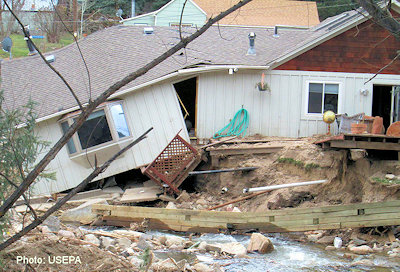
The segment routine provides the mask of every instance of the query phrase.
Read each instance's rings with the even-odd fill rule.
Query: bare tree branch
[[[76,194],[86,187],[86,185],[101,173],[105,171],[109,166],[112,162],[125,152],[138,143],[147,137],[146,135],[154,128],[150,128],[138,138],[122,149],[114,155],[101,166],[96,168],[92,173],[77,186],[69,192],[66,196],[61,199],[48,210],[41,216],[37,218],[30,224],[19,232],[1,244],[0,245],[0,251],[4,250],[7,247],[19,239],[33,229],[42,223],[49,216],[56,211]]]
[[[187,2],[187,0],[185,0],[185,2],[183,4],[182,10],[180,16],[179,31],[180,38],[182,41],[182,23],[184,10]]]
[[[22,193],[22,197],[24,198],[25,205],[28,207],[35,219],[37,218],[37,215],[35,211],[31,205],[30,206],[29,200],[24,193],[23,195]],[[1,176],[9,183],[16,188],[18,188],[18,186],[5,175],[4,174],[0,172],[0,176]]]
[[[10,7],[7,2],[6,0],[2,0],[10,11],[12,15],[17,21],[18,23],[21,27],[25,37],[32,43],[35,49],[38,53],[42,59],[53,72],[57,74],[57,75],[63,82],[67,87],[73,96],[82,111],[83,107],[77,96],[71,87],[61,74],[49,63],[36,45],[32,40],[26,31],[24,26],[22,22],[21,21]]]
[[[373,17],[375,22],[381,26],[389,31],[392,35],[396,37],[396,39],[400,39],[400,22],[393,18],[389,10],[387,9],[383,9],[379,6],[380,5],[372,0],[357,0],[360,5]]]
[[[396,56],[387,64],[379,70],[376,74],[366,81],[365,80],[364,85],[373,79],[385,69],[394,63],[400,56],[400,50],[398,50],[398,52]]]
[[[0,208],[0,219],[8,211],[19,197],[24,193],[61,149],[81,126],[88,117],[100,104],[104,102],[113,94],[121,88],[144,74],[174,54],[181,49],[187,46],[191,42],[201,35],[214,24],[224,17],[253,0],[243,0],[215,17],[208,20],[206,24],[197,31],[191,35],[182,39],[180,42],[144,66],[133,72],[111,86],[94,100],[95,101],[90,102],[73,124],[59,140],[49,151],[26,177],[26,179],[22,182],[18,188],[3,204]]]

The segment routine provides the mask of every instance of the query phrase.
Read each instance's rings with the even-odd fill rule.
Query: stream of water
[[[268,271],[273,272],[305,271],[310,272],[351,271],[355,272],[362,271],[384,272],[395,271],[400,271],[400,264],[399,260],[389,258],[384,255],[379,255],[361,256],[357,259],[367,258],[374,262],[374,267],[352,266],[351,264],[353,260],[349,260],[343,257],[344,251],[326,251],[322,248],[315,245],[311,245],[298,242],[279,235],[268,236],[274,245],[275,249],[272,253],[264,254],[251,253],[248,258],[218,259],[212,255],[207,253],[203,254],[198,253],[194,254],[185,254],[178,252],[165,251],[155,252],[158,256],[167,255],[179,260],[185,257],[189,262],[193,262],[196,258],[200,261],[209,264],[218,263],[224,267],[226,271],[233,272],[241,272],[245,271],[256,272],[264,272]],[[241,235],[207,234],[201,236],[192,240],[197,241],[205,241],[211,244],[220,243],[239,242],[247,247],[250,237]],[[165,233],[155,232],[151,232],[148,234],[157,235],[165,235]]]

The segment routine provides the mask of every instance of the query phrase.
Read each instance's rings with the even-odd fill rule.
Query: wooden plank
[[[103,205],[99,204],[93,205],[93,210],[115,210],[135,213],[136,212],[141,212],[151,214],[159,213],[166,214],[173,214],[178,215],[182,214],[186,215],[213,216],[222,216],[234,218],[244,218],[270,216],[283,216],[305,214],[336,212],[352,210],[358,211],[358,209],[372,209],[390,207],[400,207],[400,203],[399,199],[394,201],[366,203],[360,203],[341,205],[337,205],[309,208],[290,208],[278,210],[272,210],[267,212],[259,213],[252,212],[240,213],[210,211],[178,209],[168,209],[154,208],[130,206],[125,206]]]
[[[344,140],[342,141],[331,141],[330,143],[331,147],[338,148],[357,148],[364,149],[383,150],[387,150],[400,151],[400,144],[396,143],[370,142],[345,140]]]
[[[211,156],[222,155],[236,155],[257,154],[262,154],[275,153],[280,151],[283,147],[284,146],[271,146],[269,147],[261,147],[241,148],[226,148],[210,149],[209,151]]]
[[[122,203],[135,203],[140,202],[153,201],[158,199],[158,195],[162,193],[162,189],[158,186],[154,186],[152,187],[143,187],[133,188],[125,190],[125,192],[122,196],[119,202]]]
[[[348,133],[350,134],[344,134],[344,136],[354,137],[367,138],[385,138],[400,139],[400,137],[384,135],[382,134],[354,134]]]

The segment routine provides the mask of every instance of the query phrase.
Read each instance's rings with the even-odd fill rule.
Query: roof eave
[[[272,70],[273,69],[308,51],[315,47],[332,38],[337,36],[354,27],[370,19],[370,15],[363,14],[358,17],[337,29],[333,31],[327,33],[297,49],[268,63]]]
[[[203,66],[194,68],[182,69],[163,76],[149,81],[145,83],[135,86],[119,92],[115,93],[108,98],[111,99],[123,96],[135,91],[145,88],[158,83],[175,77],[184,75],[187,76],[189,75],[203,73],[211,71],[220,71],[229,69],[234,68],[250,70],[267,70],[271,67],[267,66],[235,65],[210,65],[208,66]],[[80,108],[78,106],[74,106],[74,107],[41,117],[35,120],[37,123],[49,120],[77,110]],[[83,106],[87,106],[86,102]]]

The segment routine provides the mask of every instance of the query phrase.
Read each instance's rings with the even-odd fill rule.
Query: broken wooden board
[[[151,187],[145,187],[131,188],[126,190],[122,196],[119,202],[122,203],[133,203],[142,202],[153,201],[159,199],[159,195],[162,194],[162,189],[158,186],[153,186]]]
[[[218,167],[219,163],[219,158],[224,156],[241,155],[267,154],[279,152],[283,147],[284,146],[257,146],[259,147],[255,147],[233,148],[235,147],[229,148],[218,148],[214,149],[210,148],[205,149],[210,152],[210,154],[212,162],[212,166],[214,167]]]
[[[396,225],[400,224],[400,201],[395,201],[368,203],[363,203],[307,208],[293,208],[278,210],[273,210],[262,213],[246,212],[246,213],[207,211],[176,209],[168,209],[127,206],[97,205],[93,205],[93,211],[103,218],[106,223],[124,226],[129,226],[130,223],[140,223],[144,222],[150,228],[155,229],[181,231],[194,231],[203,230],[209,232],[215,232],[229,230],[243,230],[254,229],[266,232],[290,232],[329,229],[352,228]]]

